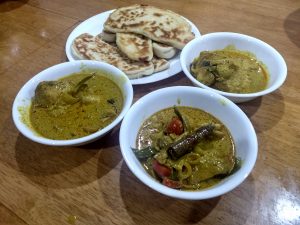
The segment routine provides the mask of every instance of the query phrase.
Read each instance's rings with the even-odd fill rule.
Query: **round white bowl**
[[[237,103],[248,101],[260,96],[268,94],[279,88],[285,81],[287,74],[287,67],[285,61],[278,51],[276,51],[273,47],[262,41],[253,37],[237,33],[223,32],[218,32],[216,33],[212,33],[206,34],[198,38],[196,38],[187,44],[181,52],[180,61],[183,71],[187,77],[191,80],[194,85],[200,87],[213,91],[222,95]],[[190,65],[195,58],[199,56],[200,52],[205,51],[218,50],[226,47],[229,45],[234,45],[239,50],[248,51],[254,54],[259,61],[263,62],[266,66],[270,75],[268,84],[265,90],[258,92],[246,94],[239,94],[220,91],[209,87],[198,81],[190,72]]]
[[[146,95],[137,101],[130,109],[124,118],[120,130],[120,146],[123,157],[130,170],[145,184],[151,188],[161,193],[175,198],[195,200],[212,198],[226,193],[233,189],[243,182],[249,174],[253,168],[257,157],[257,138],[253,127],[250,121],[240,108],[236,106],[233,102],[222,96],[217,93],[195,87],[177,86],[157,90]],[[201,109],[209,113],[217,118],[229,129],[234,141],[236,149],[236,156],[241,158],[242,162],[242,166],[239,170],[216,185],[205,190],[193,191],[187,191],[172,189],[163,185],[149,175],[144,169],[130,147],[136,147],[136,138],[141,125],[149,117],[162,109],[174,106],[174,105],[189,106]]]
[[[31,79],[21,88],[14,101],[12,112],[13,120],[18,130],[25,136],[35,142],[47,145],[58,146],[73,146],[86,144],[100,138],[116,126],[122,119],[131,106],[133,98],[133,88],[127,76],[122,71],[111,65],[97,61],[85,60],[79,60],[81,61],[66,62],[51,67],[39,73]],[[30,106],[32,97],[34,96],[35,90],[38,84],[42,81],[56,80],[70,74],[79,72],[84,69],[99,71],[99,70],[107,73],[107,77],[116,83],[122,91],[124,102],[122,110],[115,120],[107,126],[100,130],[90,135],[75,139],[67,140],[54,140],[43,137],[38,134],[32,129],[28,123],[29,119],[29,115],[28,110]]]

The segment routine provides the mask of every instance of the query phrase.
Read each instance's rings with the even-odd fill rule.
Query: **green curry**
[[[252,93],[264,90],[267,86],[269,76],[264,65],[258,61],[254,55],[248,52],[236,50],[233,46],[229,46],[222,50],[210,51],[204,51],[200,53],[199,57],[195,58],[191,65],[191,73],[197,80],[206,85],[222,91],[236,93]]]
[[[30,122],[34,130],[42,136],[50,139],[63,140],[73,139],[89,135],[103,128],[112,122],[119,114],[123,105],[123,97],[120,89],[114,82],[99,73],[82,73],[73,74],[56,81],[43,81],[37,86],[29,113]]]
[[[165,109],[154,114],[143,123],[138,133],[136,144],[138,148],[133,150],[149,174],[160,181],[165,185],[172,188],[192,190],[207,188],[217,183],[225,177],[231,174],[237,168],[238,164],[235,155],[235,150],[232,138],[228,130],[221,122],[211,115],[201,110],[189,107],[176,107]]]

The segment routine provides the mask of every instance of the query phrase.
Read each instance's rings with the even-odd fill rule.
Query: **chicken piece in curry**
[[[68,76],[56,81],[42,81],[36,88],[29,114],[30,116],[30,122],[34,130],[43,137],[56,140],[65,140],[79,138],[93,133],[103,128],[109,124],[120,114],[123,104],[123,96],[119,86],[106,77],[96,73],[77,73]]]
[[[199,81],[205,85],[221,91],[235,93],[252,93],[264,90],[267,87],[269,76],[265,66],[257,60],[255,56],[249,52],[236,50],[233,46],[229,46],[224,49],[213,51],[204,51],[200,53],[199,57],[195,58],[191,65],[190,69],[193,76]]]

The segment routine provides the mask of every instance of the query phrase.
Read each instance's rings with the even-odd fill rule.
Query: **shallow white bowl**
[[[96,61],[82,60],[80,61],[66,62],[51,67],[39,73],[27,82],[21,89],[14,100],[12,112],[13,120],[18,130],[25,136],[35,142],[47,145],[57,146],[61,146],[82,145],[93,141],[101,137],[117,125],[122,119],[131,106],[133,98],[133,88],[127,76],[122,71],[111,65]],[[122,91],[124,99],[124,104],[121,112],[113,122],[104,128],[88,136],[70,140],[54,140],[42,137],[35,132],[28,124],[29,119],[28,117],[28,113],[21,113],[29,109],[31,102],[31,100],[34,95],[35,90],[38,84],[42,81],[56,80],[70,74],[79,72],[83,69],[87,69],[90,71],[94,70],[99,71],[99,70],[107,73],[107,77],[116,83]]]
[[[251,100],[257,97],[271,93],[282,85],[286,78],[287,74],[287,67],[285,61],[278,51],[273,48],[273,47],[262,41],[253,37],[237,33],[223,32],[216,33],[209,33],[193,40],[187,44],[181,52],[180,61],[183,71],[187,77],[191,80],[194,85],[213,91],[222,95],[237,103]],[[229,45],[234,45],[239,50],[248,51],[256,55],[256,58],[267,66],[270,77],[267,87],[265,90],[258,92],[246,94],[239,94],[220,91],[209,87],[198,81],[190,72],[190,66],[194,58],[198,57],[201,51],[222,49]]]
[[[190,87],[176,86],[158,90],[150,93],[138,100],[130,109],[123,120],[120,131],[120,145],[123,158],[130,169],[140,180],[151,188],[163,194],[176,198],[194,200],[212,198],[223,194],[233,189],[243,182],[249,174],[254,166],[257,155],[257,138],[253,127],[247,116],[231,101],[217,93],[195,87]],[[131,147],[136,147],[136,139],[138,131],[144,120],[162,109],[174,106],[174,105],[189,106],[201,109],[211,114],[220,120],[229,130],[233,138],[236,148],[236,155],[242,159],[242,166],[236,173],[226,178],[216,185],[208,189],[196,191],[185,191],[172,189],[161,184],[153,178],[146,172],[133,152]]]

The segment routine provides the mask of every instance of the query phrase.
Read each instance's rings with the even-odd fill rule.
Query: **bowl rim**
[[[185,86],[175,86],[171,87],[168,87],[156,90],[147,94],[135,102],[127,113],[122,122],[120,129],[119,140],[121,152],[126,163],[129,168],[134,175],[141,181],[146,185],[152,189],[156,190],[158,192],[168,196],[180,199],[193,200],[198,200],[207,199],[219,196],[224,194],[232,190],[242,183],[248,176],[251,172],[254,167],[257,157],[258,150],[258,146],[257,137],[253,126],[251,122],[244,112],[235,104],[227,98],[216,93],[205,89],[201,89],[197,87]],[[231,107],[238,112],[242,120],[246,122],[247,127],[248,137],[252,139],[251,143],[253,148],[250,153],[246,164],[243,165],[245,171],[238,179],[234,179],[234,181],[227,185],[227,189],[225,190],[221,187],[214,188],[201,190],[197,191],[185,191],[169,188],[163,185],[147,174],[147,172],[135,167],[134,157],[135,157],[131,150],[130,146],[126,145],[127,140],[125,138],[127,132],[132,119],[134,119],[132,116],[139,106],[140,103],[144,103],[152,99],[154,96],[170,92],[175,92],[184,91],[191,91],[223,101],[224,100]]]
[[[126,113],[129,109],[132,103],[133,99],[133,88],[131,83],[129,79],[122,71],[115,67],[109,64],[103,62],[90,60],[78,60],[76,61],[59,63],[49,67],[41,71],[28,80],[21,88],[15,98],[13,103],[12,110],[12,115],[14,123],[18,130],[26,137],[34,142],[46,145],[55,146],[73,146],[85,144],[95,140],[103,135],[115,127],[122,120]],[[32,88],[34,86],[36,86],[40,79],[45,80],[53,70],[59,71],[61,70],[68,69],[70,68],[74,68],[74,70],[84,68],[99,70],[109,71],[115,77],[121,77],[119,79],[124,79],[125,82],[121,85],[112,80],[112,81],[118,85],[122,92],[124,100],[123,107],[121,113],[108,125],[102,129],[96,132],[86,136],[74,139],[66,140],[57,140],[49,139],[38,134],[31,128],[26,125],[22,120],[22,116],[19,110],[20,105],[19,101],[24,98],[23,96],[25,91]],[[69,75],[76,72],[72,72],[67,74],[62,74],[51,80],[56,80]],[[125,94],[122,89],[126,90]],[[121,86],[124,85],[124,88]]]
[[[208,33],[196,38],[191,41],[185,46],[181,52],[180,59],[181,66],[184,73],[194,84],[203,88],[210,90],[227,97],[244,98],[252,98],[262,96],[271,93],[277,89],[283,84],[286,79],[287,75],[287,65],[284,59],[280,53],[273,47],[267,43],[255,37],[244,34],[232,32],[214,32],[212,33]],[[215,37],[232,38],[238,38],[246,40],[250,40],[263,47],[268,51],[272,53],[273,57],[274,55],[280,63],[279,64],[283,71],[281,75],[277,78],[274,84],[261,91],[252,93],[238,93],[226,92],[215,89],[205,85],[192,76],[186,65],[185,60],[188,53],[192,48],[195,44],[201,42],[206,39],[215,38]]]

